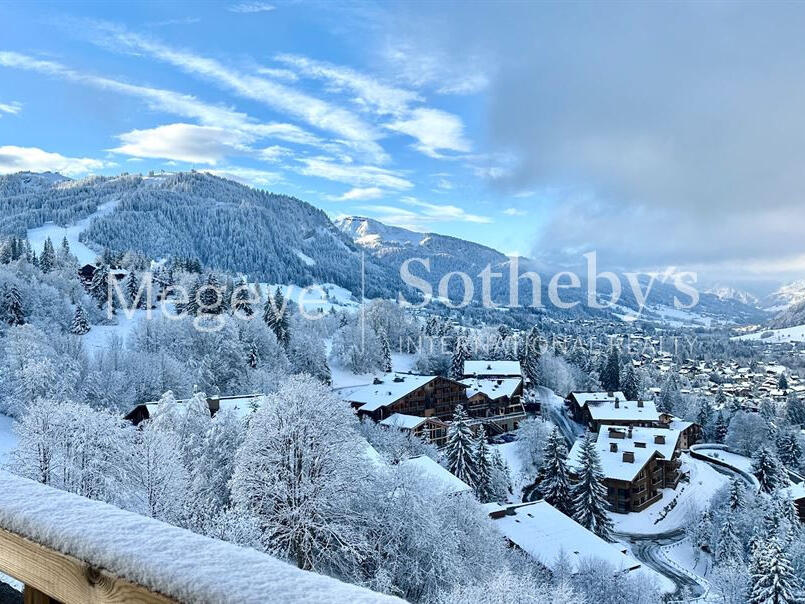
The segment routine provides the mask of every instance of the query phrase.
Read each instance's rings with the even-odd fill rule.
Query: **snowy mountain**
[[[477,289],[479,285],[478,274],[488,266],[503,276],[492,280],[491,294],[494,302],[505,303],[509,297],[509,258],[500,252],[489,247],[457,238],[431,233],[419,233],[385,224],[371,218],[350,216],[336,219],[335,225],[374,256],[377,261],[396,271],[406,259],[416,257],[430,260],[430,273],[417,264],[412,271],[419,277],[425,278],[436,292],[440,278],[452,271],[463,271],[471,276]],[[671,283],[655,282],[652,287],[648,307],[641,314],[642,318],[682,323],[708,325],[713,321],[742,323],[765,320],[763,313],[753,306],[739,299],[703,293],[694,312],[680,312],[674,308],[674,297],[680,294]],[[562,300],[582,302],[568,314],[583,312],[590,314],[625,316],[634,315],[639,308],[639,304],[628,287],[623,288],[618,308],[611,311],[591,311],[586,304],[586,284],[583,274],[581,288],[563,290]],[[541,276],[541,301],[549,307],[548,285],[552,276],[528,258],[518,258],[518,272],[533,271]],[[520,287],[520,303],[527,306],[532,302],[530,285],[523,280]],[[459,299],[463,288],[458,279],[452,279],[449,293]],[[602,302],[608,299],[608,282],[602,281],[598,284],[599,296]],[[559,309],[551,308],[551,312],[563,314]],[[644,292],[647,284],[642,282]]]
[[[98,177],[74,181],[52,174],[16,174],[0,179],[0,234],[24,236],[50,222],[60,225],[71,225],[92,217],[80,236],[81,241],[98,252],[106,248],[118,252],[134,250],[156,259],[173,256],[195,258],[209,268],[245,273],[251,280],[274,283],[292,283],[303,286],[315,283],[335,283],[355,292],[360,291],[362,254],[359,248],[333,225],[324,212],[297,198],[265,192],[204,173],[190,172],[147,177],[138,176]],[[399,279],[371,260],[365,264],[367,295],[390,297],[396,293]]]
[[[761,306],[770,311],[783,311],[791,307],[800,303],[805,302],[805,280],[799,280],[784,285],[761,301]]]
[[[735,300],[744,304],[755,306],[759,305],[759,299],[753,294],[745,290],[739,289],[731,286],[718,284],[706,290],[705,293],[709,293],[714,295],[721,300]]]

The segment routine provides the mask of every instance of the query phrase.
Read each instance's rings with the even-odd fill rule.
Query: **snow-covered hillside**
[[[736,336],[733,340],[756,341],[771,343],[805,342],[805,325],[798,325],[791,327],[776,329],[761,330],[748,334],[740,336]]]
[[[805,280],[798,280],[784,285],[764,299],[761,304],[766,309],[773,312],[778,312],[783,311],[795,305],[805,302]]]
[[[759,299],[753,294],[745,290],[726,285],[716,285],[704,291],[707,293],[711,293],[721,300],[735,300],[748,305],[753,305],[755,306],[759,304]]]

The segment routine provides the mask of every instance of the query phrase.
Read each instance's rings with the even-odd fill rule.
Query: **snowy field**
[[[79,235],[86,230],[95,218],[109,213],[113,211],[118,202],[112,201],[99,205],[97,212],[67,227],[63,227],[50,223],[27,231],[27,237],[34,251],[40,254],[44,246],[45,240],[49,237],[57,248],[61,243],[63,238],[67,238],[72,253],[77,256],[80,264],[94,263],[98,253],[79,241]]]
[[[120,312],[117,314],[118,325],[93,325],[90,331],[86,334],[82,336],[83,342],[87,350],[92,353],[105,347],[110,338],[117,336],[125,344],[128,337],[139,323],[141,321],[146,319],[147,310],[135,310],[133,316],[129,319],[124,313]],[[159,309],[152,310],[152,318],[155,319],[159,317],[160,313]]]
[[[524,487],[533,482],[534,476],[528,476],[524,469],[522,461],[520,457],[517,453],[517,441],[514,442],[490,445],[490,449],[498,451],[508,466],[513,489],[512,503],[518,503],[522,501],[522,492]]]
[[[334,365],[331,368],[332,387],[334,390],[371,384],[376,376],[380,377],[382,374],[377,372],[362,374],[354,374],[350,370]],[[391,353],[392,367],[393,371],[398,372],[411,372],[416,359],[414,354],[400,353]],[[330,341],[327,341],[327,351],[329,356]]]
[[[257,286],[259,286],[263,295],[268,291],[273,293],[279,287],[285,299],[292,301],[310,315],[314,315],[318,313],[328,313],[332,310],[356,312],[360,307],[360,302],[349,290],[331,283],[318,284],[308,289],[295,285],[261,283]]]
[[[762,330],[752,333],[731,338],[733,340],[756,341],[769,343],[805,342],[805,324],[787,328],[771,330]],[[761,337],[765,334],[772,334],[767,337]]]
[[[635,534],[650,534],[668,531],[684,526],[688,511],[691,507],[702,509],[717,491],[729,482],[729,477],[718,472],[706,462],[694,459],[687,454],[681,454],[682,472],[689,472],[690,482],[680,482],[676,489],[662,489],[662,499],[640,512],[627,514],[611,514],[616,531]],[[663,516],[663,510],[677,496],[677,505]]]

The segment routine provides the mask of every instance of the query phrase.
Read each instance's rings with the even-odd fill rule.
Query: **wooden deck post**
[[[57,601],[52,599],[47,595],[26,584],[23,593],[23,604],[57,604]]]

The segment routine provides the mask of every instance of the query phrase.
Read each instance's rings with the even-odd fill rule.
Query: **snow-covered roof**
[[[512,506],[507,514],[495,518],[493,524],[497,530],[518,547],[550,569],[554,569],[562,553],[571,567],[571,572],[576,572],[580,561],[587,558],[603,559],[612,565],[616,571],[625,571],[640,568],[640,562],[628,555],[616,545],[608,543],[567,516],[543,500],[534,503]]]
[[[523,375],[519,361],[502,361],[480,360],[469,360],[464,362],[463,372],[465,376],[502,376],[519,377]]]
[[[502,378],[498,379],[490,378],[469,378],[459,381],[468,387],[466,393],[468,398],[480,392],[493,400],[503,397],[512,397],[517,389],[522,384],[522,379],[518,377],[516,378]]]
[[[659,414],[656,408],[654,401],[627,401],[623,399],[619,400],[593,401],[587,401],[587,407],[593,420],[600,422],[613,421],[659,421]]]
[[[380,424],[391,427],[402,429],[414,430],[422,424],[429,418],[398,413],[395,413],[379,422]]]
[[[443,494],[448,495],[472,491],[471,487],[457,477],[431,458],[425,455],[421,455],[404,460],[398,465],[424,478],[430,482],[435,490]]]
[[[805,498],[805,483],[797,483],[781,490],[781,493],[790,500],[795,501],[800,499]]]
[[[602,470],[605,478],[631,482],[655,453],[666,459],[672,459],[681,431],[667,428],[646,428],[602,425],[597,436],[596,447],[601,463]],[[569,465],[574,468],[578,466],[581,446],[581,438],[574,443],[568,458]],[[634,461],[624,461],[624,452],[632,452]],[[617,444],[616,451],[612,450],[611,444]],[[655,442],[660,439],[664,442]]]
[[[621,391],[609,392],[572,392],[571,394],[578,403],[581,408],[593,401],[610,401],[619,400],[621,401],[626,400],[626,396]]]
[[[261,406],[263,401],[264,394],[252,394],[248,395],[217,397],[207,397],[207,404],[214,406],[217,400],[218,408],[218,412],[223,411],[235,413],[239,417],[245,417]],[[143,403],[148,412],[149,417],[153,418],[159,411],[159,401]],[[184,410],[189,399],[182,399],[175,402],[179,404],[178,409]]]
[[[374,411],[382,407],[390,405],[415,390],[434,380],[438,376],[431,376],[393,373],[385,375],[378,384],[367,385],[344,391],[341,396],[344,400],[354,403],[363,403],[358,409],[364,411]]]
[[[669,428],[676,430],[682,431],[695,424],[693,422],[681,419],[673,416],[669,424]]]

